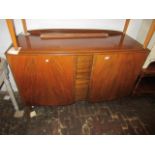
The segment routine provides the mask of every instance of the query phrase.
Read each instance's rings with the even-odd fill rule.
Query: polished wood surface
[[[132,91],[135,82],[141,70],[143,64],[146,58],[146,53],[141,54],[137,53],[111,53],[113,54],[109,54],[95,55],[94,60],[92,73],[90,83],[91,81],[90,88],[90,100],[91,102],[95,102],[107,100],[110,100],[130,95]]]
[[[13,44],[14,48],[18,48],[19,45],[18,44],[15,31],[14,24],[12,19],[7,19],[6,22],[10,33]]]
[[[83,53],[88,53],[92,52],[92,53],[101,51],[106,50],[118,50],[124,52],[126,51],[124,50],[130,50],[131,53],[134,50],[141,50],[143,51],[144,49],[141,44],[127,35],[125,35],[121,32],[116,31],[100,30],[71,30],[56,29],[52,30],[39,30],[29,31],[30,35],[31,36],[19,35],[18,38],[19,46],[22,47],[21,52],[22,53],[57,53],[55,54],[61,53],[68,54],[72,52],[73,53],[78,53],[76,54]],[[56,32],[63,33],[91,33],[89,32],[96,33],[108,33],[109,36],[105,38],[106,37],[99,38],[93,37],[95,38],[82,38],[62,39],[41,39],[40,36],[41,33],[48,33],[46,32],[53,33],[58,33]],[[123,36],[123,41],[122,39]]]
[[[154,19],[151,24],[150,28],[145,39],[144,44],[143,43],[144,48],[148,48],[147,47],[155,31],[155,19]]]
[[[75,100],[78,101],[87,100],[88,98],[89,84],[91,72],[93,59],[93,55],[88,55],[86,56],[77,56],[76,68],[76,72],[75,87]]]
[[[74,56],[63,56],[41,55],[27,55],[17,56],[9,55],[8,58],[9,63],[18,87],[19,91],[24,102],[29,105],[61,105],[70,104],[74,102],[74,87],[75,65],[75,60]]]
[[[98,38],[108,37],[108,33],[103,33],[97,32],[99,33],[95,32],[97,33],[83,33],[85,32],[77,33],[70,33],[72,32],[64,33],[57,32],[53,33],[52,32],[50,33],[41,33],[40,36],[41,39],[68,39],[72,38],[70,39],[83,38],[95,38],[93,37]]]
[[[99,102],[105,100],[110,100],[126,96],[130,94],[140,72],[143,64],[149,52],[149,50],[143,48],[143,46],[130,37],[118,31],[96,30],[66,30],[37,30],[29,31],[30,35],[27,36],[19,34],[18,39],[19,44],[22,48],[18,55],[14,55],[6,53],[7,58],[12,71],[20,93],[23,100],[27,105],[61,105],[70,104],[76,101],[82,101]],[[55,39],[40,39],[40,33],[48,33],[46,32],[53,33],[61,32],[62,34],[67,33],[84,33],[88,34],[92,32],[93,34],[101,32],[104,33],[108,33],[108,37],[98,38],[94,37],[90,38]]]

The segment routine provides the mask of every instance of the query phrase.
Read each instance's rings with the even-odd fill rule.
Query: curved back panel
[[[18,46],[16,35],[14,27],[14,24],[12,19],[8,19],[6,20],[8,27],[10,33],[14,48],[17,48]],[[21,19],[23,28],[25,34],[27,34],[27,27],[26,20],[25,19]],[[126,32],[128,28],[130,20],[128,19],[126,19],[125,24],[123,30],[123,34],[126,34]]]

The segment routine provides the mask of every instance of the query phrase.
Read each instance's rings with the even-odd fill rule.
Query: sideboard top
[[[26,35],[20,34],[17,37],[17,39],[19,47],[22,47],[22,51],[29,53],[29,52],[50,51],[77,51],[81,50],[85,51],[106,50],[121,50],[123,51],[128,50],[132,51],[133,50],[145,51],[145,50],[141,44],[129,36],[122,33],[123,32],[107,30],[77,29],[52,29],[50,30],[33,30],[29,31],[30,35]],[[41,34],[49,34],[47,33],[54,34],[58,33],[61,34],[81,34],[79,33],[86,34],[86,35],[92,33],[90,34],[103,33],[108,34],[106,37],[106,35],[102,37],[89,37],[73,38],[57,38],[49,39],[41,38]]]

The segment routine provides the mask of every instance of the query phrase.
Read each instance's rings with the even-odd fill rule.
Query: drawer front
[[[75,100],[78,101],[86,100],[88,97],[88,92],[90,80],[90,76],[92,67],[93,56],[91,55],[87,56],[78,56],[77,59],[76,72],[75,89]]]

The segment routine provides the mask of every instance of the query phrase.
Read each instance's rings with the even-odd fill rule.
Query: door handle
[[[49,59],[45,59],[45,62],[48,63],[49,61]]]
[[[105,55],[104,60],[109,60],[110,58],[110,56],[106,56]]]

